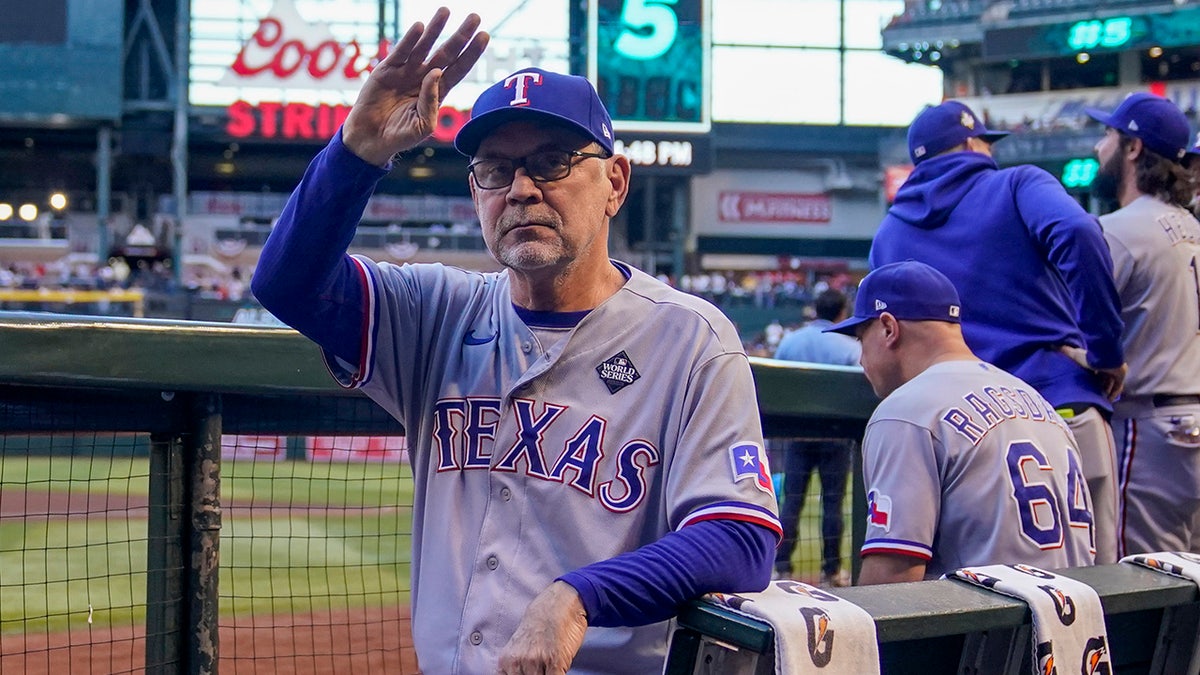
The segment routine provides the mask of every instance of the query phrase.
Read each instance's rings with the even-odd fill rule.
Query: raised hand
[[[482,54],[489,40],[489,34],[477,30],[481,19],[475,14],[469,14],[455,32],[430,56],[430,52],[445,27],[450,13],[446,7],[437,10],[427,26],[419,22],[413,24],[389,54],[374,69],[364,84],[343,126],[342,139],[347,148],[365,161],[382,166],[395,154],[411,148],[431,134],[435,128],[438,109],[447,92],[464,78]]]

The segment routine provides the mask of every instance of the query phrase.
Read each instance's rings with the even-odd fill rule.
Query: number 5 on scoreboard
[[[620,54],[628,58],[638,60],[649,60],[657,58],[669,51],[676,39],[679,27],[678,17],[670,5],[674,5],[678,0],[625,0],[620,17],[620,21],[623,28],[614,44],[614,49]]]

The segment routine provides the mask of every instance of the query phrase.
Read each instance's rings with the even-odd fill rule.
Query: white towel
[[[1190,580],[1195,583],[1200,584],[1200,556],[1187,552],[1157,552],[1153,553],[1132,555],[1122,558],[1119,562],[1139,565],[1174,576]]]
[[[989,590],[1023,600],[1030,607],[1033,626],[1033,661],[1036,673],[1074,673],[1100,673],[1112,671],[1102,605],[1095,590],[1082,582],[1026,565],[1018,564],[978,566],[959,569],[946,576],[968,582]]]
[[[807,673],[821,673],[827,675],[872,675],[880,672],[879,653],[874,619],[860,607],[811,585],[791,580],[776,580],[760,593],[712,594],[708,598],[738,613],[765,621],[773,627],[775,647],[775,674],[780,675],[795,675]]]

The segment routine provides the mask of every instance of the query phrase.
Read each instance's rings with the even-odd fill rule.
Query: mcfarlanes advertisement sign
[[[829,223],[832,217],[832,199],[826,194],[790,193],[775,193],[736,191],[723,191],[719,194],[718,217],[721,222],[802,223]]]
[[[257,0],[240,0],[233,12],[226,3],[193,3],[190,100],[193,106],[222,106],[226,113],[225,130],[231,137],[320,141],[330,137],[344,121],[363,81],[390,49],[397,27],[428,20],[413,3],[403,3],[410,15],[388,16],[380,27],[379,0]],[[495,78],[522,67],[533,66],[567,70],[568,18],[560,0],[527,0],[512,17],[504,7],[479,9],[476,2],[441,2],[452,9],[451,23],[473,11],[481,15],[484,29],[499,27],[485,56],[445,101],[434,138],[447,143],[466,120],[471,102]],[[514,26],[521,26],[521,36],[514,35]],[[401,3],[388,3],[389,12]]]

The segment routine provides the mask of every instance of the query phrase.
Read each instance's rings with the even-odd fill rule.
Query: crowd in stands
[[[34,290],[39,289],[60,290],[107,290],[117,288],[129,288],[142,279],[142,275],[134,275],[130,267],[122,262],[105,265],[90,263],[71,263],[60,260],[45,263],[25,262],[15,262],[0,269],[0,288]]]
[[[760,327],[752,329],[739,325],[747,353],[752,356],[771,357],[785,335],[799,328],[815,317],[813,299],[828,288],[840,290],[853,297],[854,280],[849,274],[839,273],[819,278],[808,286],[808,273],[794,270],[741,271],[739,272],[721,271],[681,276],[677,279],[666,275],[658,275],[661,281],[703,298],[729,313],[737,325],[737,310],[744,308],[764,310],[779,309],[779,315]]]
[[[168,293],[176,291],[179,286],[169,265],[162,261],[134,261],[132,265],[123,258],[112,258],[105,264],[61,260],[46,262],[19,261],[0,267],[0,289],[49,290],[105,290],[138,288],[148,291]],[[225,272],[218,272],[207,267],[195,266],[186,268],[181,287],[203,298],[239,302],[247,298],[247,281],[238,267]]]
[[[815,295],[829,287],[843,288],[850,280],[849,275],[841,274],[817,280],[810,289],[808,285],[808,273],[791,270],[769,270],[765,271],[718,271],[696,274],[684,274],[677,278],[666,275],[659,275],[660,280],[686,292],[702,297],[721,308],[740,307],[752,307],[768,309],[779,307],[803,307],[810,304]]]
[[[770,357],[783,336],[813,317],[812,300],[830,286],[847,292],[853,288],[853,279],[845,272],[822,276],[810,285],[809,271],[785,270],[715,271],[677,276],[659,275],[661,281],[703,298],[731,314],[741,310],[779,310],[779,315],[765,325],[756,327],[740,326],[748,354]],[[236,267],[226,271],[198,265],[186,267],[181,280],[176,280],[169,265],[161,261],[134,261],[132,265],[122,258],[114,258],[103,264],[62,260],[47,262],[16,262],[0,268],[0,289],[103,290],[138,288],[150,292],[173,294],[182,289],[198,299],[243,303],[252,299],[249,293],[249,275]]]

